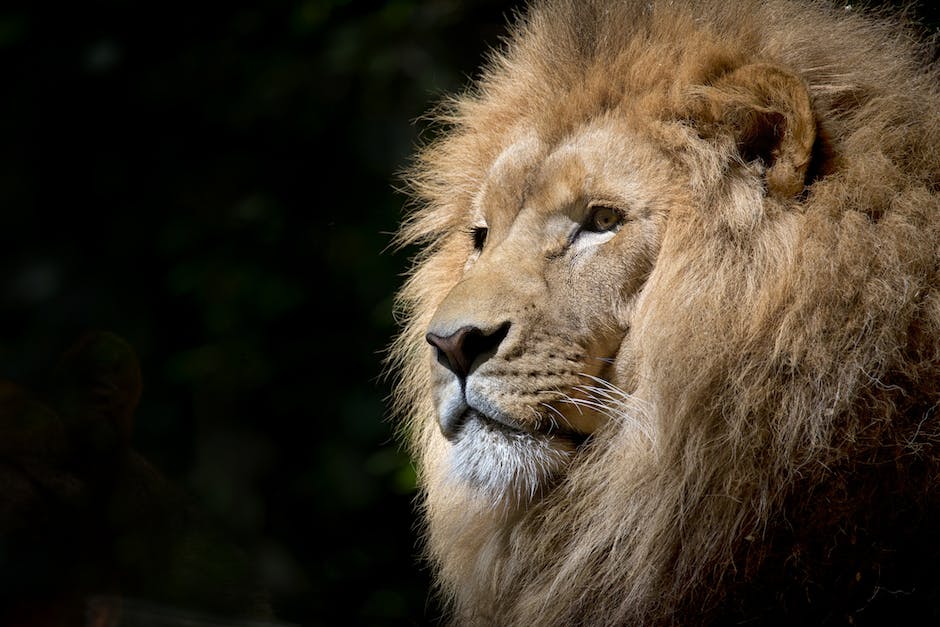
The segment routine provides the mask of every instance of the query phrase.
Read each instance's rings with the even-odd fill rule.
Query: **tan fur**
[[[940,374],[940,98],[936,71],[925,69],[913,37],[896,23],[820,2],[550,0],[532,7],[472,90],[453,99],[439,114],[445,133],[420,152],[408,180],[418,205],[402,226],[400,242],[422,246],[399,300],[405,327],[392,349],[398,379],[396,407],[418,465],[427,530],[426,547],[442,595],[460,624],[541,625],[602,624],[693,624],[781,612],[843,619],[878,601],[889,566],[869,548],[888,547],[914,561],[940,555],[937,546],[905,546],[892,516],[937,513]],[[430,329],[445,335],[468,323],[489,330],[511,321],[503,344],[471,374],[486,400],[509,416],[521,435],[513,440],[488,427],[447,440],[438,424],[440,409],[460,391],[423,337]],[[614,235],[577,232],[597,202],[623,209],[627,219]],[[486,245],[475,252],[470,232],[484,223],[489,229]],[[910,515],[903,534],[924,529]]]

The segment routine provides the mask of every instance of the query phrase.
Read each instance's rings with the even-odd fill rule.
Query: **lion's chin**
[[[480,416],[467,421],[452,446],[450,464],[452,478],[456,481],[469,485],[494,506],[513,508],[526,505],[536,499],[563,474],[576,453],[577,443],[575,439],[562,436],[528,432],[510,428],[503,424]]]

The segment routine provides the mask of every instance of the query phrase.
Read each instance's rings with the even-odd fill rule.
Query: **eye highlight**
[[[484,226],[472,227],[471,231],[470,231],[474,248],[477,251],[482,251],[486,241],[488,233],[488,228]]]
[[[620,226],[624,221],[624,215],[620,210],[607,206],[600,205],[592,207],[590,213],[582,226],[582,230],[590,232],[606,232],[614,230]]]

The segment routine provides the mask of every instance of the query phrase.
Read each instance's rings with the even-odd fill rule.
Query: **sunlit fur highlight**
[[[893,542],[889,508],[899,505],[937,514],[940,354],[940,100],[937,71],[924,68],[927,52],[899,22],[822,2],[560,0],[534,5],[470,90],[445,103],[436,114],[443,133],[421,150],[407,179],[416,204],[402,226],[398,242],[420,248],[399,299],[403,328],[392,349],[392,365],[398,377],[395,407],[418,466],[427,553],[443,599],[457,623],[516,625],[699,624],[725,617],[778,616],[785,599],[832,606],[826,616],[847,615],[884,597],[863,566],[848,564],[864,584],[858,596],[824,593],[840,565],[823,564],[826,555],[843,555],[850,531],[866,523],[880,542]],[[544,142],[557,142],[596,116],[639,107],[676,161],[677,175],[686,177],[697,204],[671,215],[654,272],[643,289],[634,335],[638,388],[627,393],[619,381],[597,382],[590,400],[615,418],[576,457],[561,482],[534,504],[513,514],[449,480],[448,446],[437,427],[430,395],[428,347],[422,338],[437,306],[461,275],[466,259],[451,239],[462,228],[486,170],[513,139],[534,130]],[[682,118],[699,88],[728,70],[758,59],[791,68],[807,84],[817,118],[833,153],[832,168],[790,202],[763,196],[758,176],[734,160],[732,143],[695,138]],[[919,547],[926,559],[940,554],[933,543]],[[898,551],[917,552],[898,538]],[[788,575],[804,581],[791,591]],[[753,597],[754,581],[768,584]]]
[[[518,503],[528,503],[538,496],[542,488],[538,481],[539,477],[556,475],[566,467],[572,455],[571,449],[553,446],[544,438],[516,432],[507,434],[496,428],[480,422],[471,422],[466,426],[463,441],[454,445],[454,451],[450,464],[454,480],[465,483],[480,491],[482,497],[495,510],[511,508]],[[488,454],[481,456],[476,449],[482,445],[488,447]]]

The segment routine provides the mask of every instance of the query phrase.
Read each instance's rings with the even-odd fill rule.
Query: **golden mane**
[[[532,5],[472,88],[440,109],[441,137],[421,149],[407,178],[417,207],[406,218],[397,241],[422,247],[399,299],[404,328],[391,350],[397,377],[395,407],[418,466],[427,531],[427,554],[458,622],[504,624],[692,624],[757,617],[772,622],[899,617],[940,604],[940,576],[933,572],[940,548],[928,524],[940,513],[940,195],[940,73],[927,63],[930,51],[900,19],[821,2],[552,0]],[[459,278],[464,262],[447,239],[460,230],[489,167],[520,133],[533,132],[552,145],[594,119],[629,112],[662,124],[646,130],[691,178],[695,210],[671,216],[658,257],[641,296],[635,336],[642,405],[612,395],[609,410],[654,425],[647,442],[616,421],[591,438],[562,481],[542,499],[515,515],[487,508],[444,482],[441,458],[446,447],[434,418],[425,332],[437,306]],[[730,166],[736,146],[695,126],[699,96],[737,68],[759,61],[791,69],[809,89],[818,135],[806,189],[785,200],[745,193],[745,176]]]

